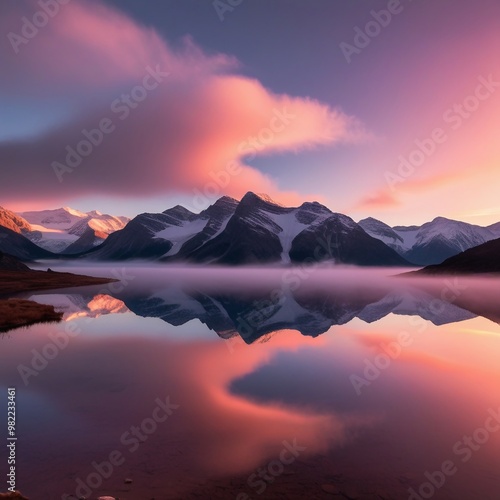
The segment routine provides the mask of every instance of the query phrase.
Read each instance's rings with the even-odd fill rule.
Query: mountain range
[[[54,210],[16,213],[0,207],[0,250],[24,260],[76,257],[93,260],[117,260],[146,259],[164,262],[182,262],[231,265],[250,264],[297,264],[327,261],[347,264],[381,266],[423,266],[437,264],[464,251],[500,237],[500,223],[485,227],[439,217],[421,226],[390,226],[374,218],[363,219],[357,223],[348,216],[333,212],[317,202],[308,202],[293,208],[281,206],[265,196],[249,192],[240,201],[224,196],[200,213],[195,213],[179,205],[159,213],[143,213],[132,219],[105,214],[95,211],[85,213],[67,207]]]
[[[495,224],[487,227],[483,227],[459,221],[451,220],[440,216],[431,221],[420,226],[399,226],[391,227],[376,219],[370,218],[359,221],[360,226],[370,235],[382,241],[395,250],[400,255],[412,263],[421,266],[437,264],[452,256],[488,241],[500,238],[500,223]]]
[[[147,258],[170,262],[186,262],[220,264],[226,265],[317,262],[326,260],[349,264],[391,266],[405,266],[409,263],[383,242],[369,235],[349,217],[331,211],[319,203],[305,203],[296,208],[283,207],[266,198],[249,192],[239,202],[229,197],[223,197],[199,214],[193,213],[181,206],[177,206],[160,214],[142,214],[133,219],[123,230],[115,232],[101,245],[86,255],[90,258],[104,260],[142,259]]]
[[[69,254],[82,252],[100,244],[113,232],[124,228],[129,221],[127,217],[119,217],[103,214],[97,211],[82,212],[65,207],[54,210],[24,212],[19,214],[31,227],[29,232],[23,232],[30,240],[45,249],[55,253],[64,253]]]
[[[416,273],[431,275],[446,274],[453,275],[455,274],[500,273],[500,239],[496,239],[466,250],[454,256],[450,257],[440,264],[436,265],[430,265],[416,272]]]
[[[103,214],[97,211],[81,212],[67,207],[51,210],[24,212],[17,214],[0,206],[0,250],[26,260],[32,260],[40,258],[57,258],[57,254],[69,255],[85,252],[104,242],[108,235],[125,227],[130,219]]]

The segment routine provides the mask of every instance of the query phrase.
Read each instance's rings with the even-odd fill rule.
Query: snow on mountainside
[[[451,220],[441,217],[437,217],[431,222],[425,223],[418,232],[416,238],[416,244],[422,246],[430,243],[433,239],[440,238],[453,243],[461,252],[471,247],[478,245],[495,238],[495,233],[486,228],[458,221]]]
[[[500,260],[498,257],[500,254],[500,238],[497,238],[453,256],[438,265],[430,265],[416,272],[419,274],[429,275],[446,274],[483,274],[500,273]],[[485,311],[483,307],[477,307],[481,301],[476,299],[475,309]],[[493,312],[494,321],[498,321],[498,314]]]
[[[299,207],[289,208],[276,204],[268,198],[248,192],[240,202],[228,197],[222,197],[201,213],[195,214],[179,205],[159,214],[142,214],[133,219],[123,230],[115,232],[100,246],[88,254],[89,258],[114,260],[137,259],[161,259],[165,261],[228,264],[232,265],[245,264],[284,263],[303,262],[312,259],[364,265],[407,265],[406,261],[393,250],[369,235],[349,217],[334,213],[317,202],[303,204]]]
[[[256,264],[279,262],[287,265],[313,261],[326,261],[358,265],[426,265],[437,264],[463,251],[500,237],[500,223],[484,227],[439,217],[421,226],[390,226],[376,219],[369,217],[357,223],[348,216],[335,212],[316,202],[306,202],[298,207],[284,207],[266,196],[248,192],[240,201],[224,196],[198,215],[179,205],[159,213],[144,213],[132,219],[103,214],[97,211],[83,212],[66,207],[53,210],[34,211],[17,214],[0,207],[0,226],[15,232],[18,237],[4,231],[3,250],[14,247],[19,258],[35,258],[46,250],[54,253],[79,256],[88,254],[91,258],[113,260],[138,259],[160,259],[166,261],[230,264]],[[39,249],[26,243],[34,243]]]
[[[62,229],[68,229],[79,220],[88,216],[85,213],[66,207],[58,209],[38,211],[31,211],[23,212],[19,214],[32,224],[42,226],[47,228]]]
[[[74,235],[82,236],[89,227],[94,231],[107,234],[111,234],[111,233],[121,229],[129,222],[129,219],[125,217],[117,217],[109,215],[104,215],[98,212],[94,211],[87,214],[79,220],[69,229],[68,233]]]
[[[396,249],[398,247],[404,247],[405,243],[403,237],[386,224],[376,219],[370,217],[363,220],[359,221],[359,225],[370,235],[381,240],[385,243]]]
[[[32,230],[31,226],[28,221],[11,211],[4,208],[0,206],[0,225],[9,229],[17,233],[24,233],[28,232]]]
[[[496,238],[500,232],[500,228],[497,224],[489,227],[483,227],[459,221],[452,220],[441,217],[437,217],[432,221],[419,226],[396,226],[392,228],[380,221],[371,218],[362,220],[358,223],[372,236],[382,241],[395,250],[402,256],[411,262],[420,265],[437,264],[451,256]]]
[[[18,233],[4,226],[0,225],[0,251],[15,257],[20,260],[25,261],[30,261],[43,258],[47,259],[56,258],[56,254],[48,251],[35,244],[31,241],[23,234]]]
[[[402,243],[400,246],[403,252],[406,252],[412,249],[412,248],[417,242],[417,238],[419,234],[420,228],[413,226],[408,227],[402,227],[397,229],[397,234],[401,239]]]
[[[141,214],[130,221],[125,228],[110,235],[102,246],[89,254],[90,258],[101,259],[121,260],[128,259],[156,259],[182,256],[195,251],[223,231],[237,204],[237,200],[227,197],[222,197],[215,204],[198,214],[194,213],[179,205],[158,214],[147,213]]]
[[[75,244],[82,250],[86,250],[79,240],[82,236],[86,235],[86,240],[89,240],[87,232],[89,228],[97,235],[97,239],[89,245],[101,244],[105,237],[115,231],[122,229],[130,219],[123,217],[119,217],[103,214],[97,211],[92,211],[87,213],[72,209],[68,207],[58,209],[50,210],[24,212],[20,214],[31,226],[31,232],[25,234],[29,239],[41,247],[56,253],[60,253],[68,249],[71,245]]]
[[[172,256],[178,253],[184,243],[186,242],[204,229],[208,223],[208,219],[195,219],[193,220],[183,221],[179,226],[173,225],[161,230],[156,233],[155,237],[172,242],[172,246],[168,252],[163,256]]]
[[[299,222],[297,218],[297,210],[293,210],[289,212],[281,214],[275,214],[270,217],[276,225],[280,227],[281,230],[278,234],[282,248],[281,259],[283,263],[290,263],[290,258],[289,253],[291,249],[293,239],[307,226],[307,224]]]
[[[26,237],[31,241],[40,247],[55,253],[60,253],[63,251],[78,239],[78,236],[69,234],[65,231],[61,229],[55,229],[47,228],[43,226],[34,224],[32,227],[34,232],[26,234]]]
[[[496,238],[500,238],[500,222],[498,222],[496,223],[486,227],[494,234]]]

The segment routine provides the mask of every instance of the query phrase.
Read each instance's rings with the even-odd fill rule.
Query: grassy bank
[[[9,299],[5,300],[0,300],[0,332],[5,332],[9,330],[21,327],[28,326],[38,323],[57,322],[62,319],[63,313],[56,312],[53,306],[41,304],[32,301],[19,299]]]
[[[117,280],[106,278],[99,278],[66,273],[25,270],[21,271],[11,270],[0,270],[0,297],[8,297],[17,293],[65,288],[106,284]],[[5,332],[9,330],[38,323],[57,322],[62,319],[62,313],[56,312],[53,306],[41,304],[28,300],[10,299],[0,300],[0,332]]]

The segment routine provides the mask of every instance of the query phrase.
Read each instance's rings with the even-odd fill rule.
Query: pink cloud
[[[362,137],[362,128],[354,118],[312,99],[272,93],[256,80],[233,73],[239,63],[233,58],[225,54],[207,55],[188,37],[180,50],[175,50],[153,30],[139,25],[119,12],[96,2],[83,2],[66,4],[41,32],[15,54],[10,45],[1,49],[6,65],[4,89],[26,95],[40,95],[56,100],[59,92],[69,97],[74,113],[68,122],[30,142],[0,143],[0,163],[2,170],[0,193],[6,204],[19,202],[19,196],[31,202],[57,200],[61,202],[80,196],[93,194],[124,196],[158,195],[174,191],[195,194],[195,189],[213,192],[213,185],[220,191],[216,195],[228,194],[240,198],[248,189],[267,193],[283,202],[298,202],[302,198],[298,193],[281,191],[276,181],[249,164],[254,156],[299,151]],[[66,162],[67,148],[77,149],[84,137],[82,130],[97,129],[103,119],[110,119],[112,131],[74,168]],[[152,87],[156,82],[147,74],[156,68],[161,80],[140,102],[131,101],[133,108],[116,100],[146,82]],[[9,14],[2,23],[4,31],[19,31],[19,19]]]
[[[392,208],[400,203],[395,196],[389,190],[385,189],[380,189],[374,193],[363,197],[354,208],[358,209],[385,208]]]
[[[398,175],[393,185],[380,188],[373,193],[365,196],[355,205],[355,209],[368,209],[372,208],[381,209],[390,209],[401,204],[401,202],[397,195],[406,194],[412,195],[424,193],[426,194],[430,191],[437,189],[466,178],[469,173],[468,171],[455,171],[453,172],[444,172],[438,173],[425,177],[410,177],[406,178]]]
[[[72,87],[78,90],[104,87],[125,83],[134,83],[143,76],[146,66],[159,64],[171,71],[171,78],[181,79],[205,72],[210,73],[234,67],[238,64],[235,58],[222,54],[208,56],[188,37],[184,38],[182,48],[176,51],[153,29],[139,25],[119,11],[92,0],[83,0],[62,5],[58,13],[31,39],[27,39],[27,43],[4,43],[1,48],[3,60],[14,70],[6,74],[2,84],[13,89],[34,90],[51,95],[55,87]],[[39,3],[32,1],[18,2],[0,23],[3,33],[14,33],[23,37],[23,25],[22,16],[32,19],[35,12],[40,11]],[[31,77],[32,81],[22,82],[21,76]]]

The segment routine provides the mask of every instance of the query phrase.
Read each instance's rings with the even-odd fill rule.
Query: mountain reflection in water
[[[345,270],[318,269],[302,275],[280,270],[255,270],[243,275],[241,271],[215,270],[223,276],[213,276],[214,270],[205,269],[198,280],[192,276],[193,269],[186,271],[174,268],[166,279],[158,279],[158,275],[143,270],[134,278],[133,285],[114,293],[92,295],[74,293],[63,299],[61,295],[39,294],[30,297],[39,302],[51,304],[68,314],[67,319],[80,315],[92,316],[130,311],[141,317],[159,318],[173,326],[183,325],[192,320],[198,320],[222,338],[227,339],[239,335],[248,345],[278,330],[293,329],[305,335],[315,337],[326,332],[333,326],[347,324],[356,317],[367,323],[376,322],[390,314],[417,316],[436,325],[441,325],[463,321],[481,315],[496,322],[500,322],[500,285],[495,279],[451,278],[419,278],[390,275],[383,275],[379,272],[365,271],[364,280],[360,270]],[[260,282],[258,275],[265,277]]]
[[[127,500],[143,499],[218,498],[222,499],[329,498],[333,490],[343,492],[339,498],[409,499],[409,488],[418,489],[445,460],[452,460],[459,471],[434,493],[433,499],[498,500],[500,433],[494,433],[466,463],[453,447],[482,426],[492,411],[500,410],[500,332],[498,308],[499,286],[495,279],[421,279],[393,277],[394,271],[368,270],[316,269],[301,275],[290,269],[190,269],[140,266],[125,268],[123,281],[112,286],[64,290],[26,295],[36,301],[49,303],[64,312],[64,322],[57,325],[37,325],[25,331],[17,330],[1,339],[0,376],[6,386],[17,386],[22,433],[18,449],[24,494],[34,498],[62,498],[62,493],[75,494],[78,479],[85,480],[95,468],[91,464],[104,462],[115,449],[127,460],[100,487],[93,489],[90,498],[109,495]],[[158,399],[167,400],[179,407],[133,453],[128,438],[124,445],[120,437],[152,415]],[[257,472],[278,460],[286,446],[298,445],[299,456],[263,486]],[[394,346],[404,331],[410,340],[382,368],[372,369],[390,344]],[[32,359],[57,340],[62,347],[46,365]],[[104,267],[77,269],[82,274],[113,275],[112,270]],[[18,367],[34,368],[25,386]],[[353,377],[366,380],[356,388]]]

